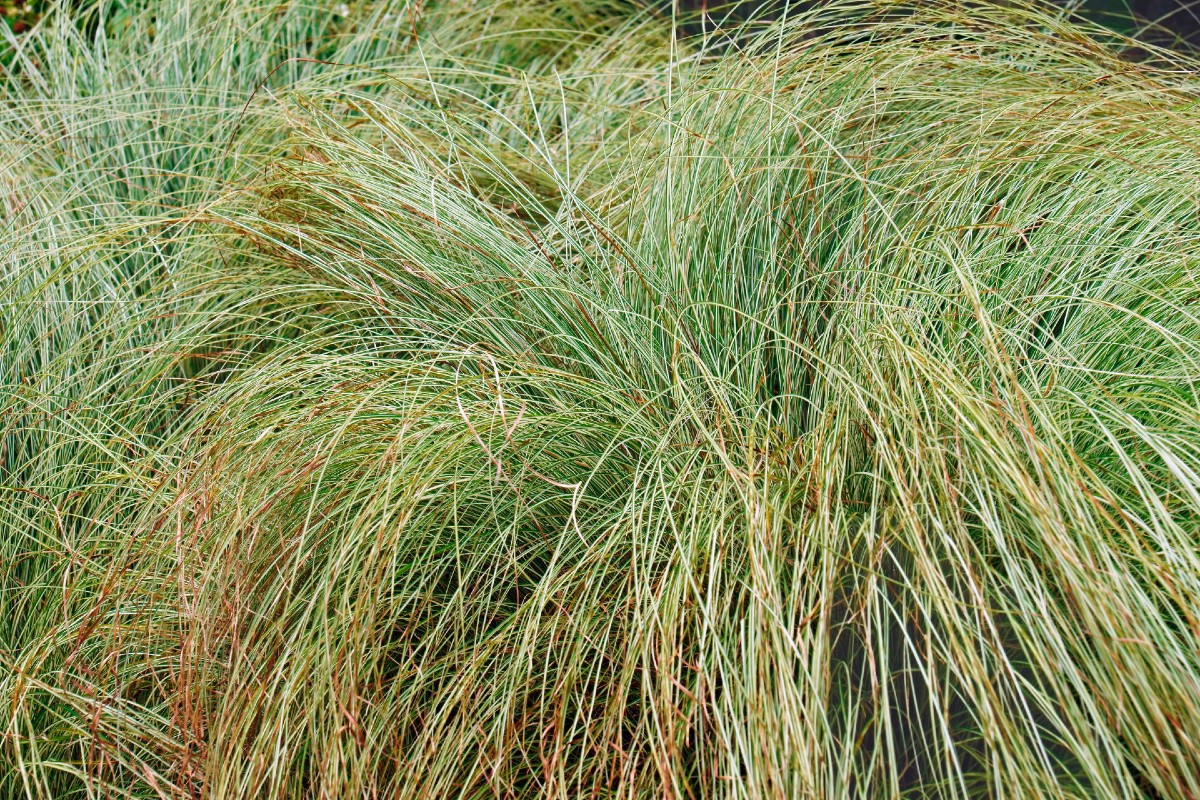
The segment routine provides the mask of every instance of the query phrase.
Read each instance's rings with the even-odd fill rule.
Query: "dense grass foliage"
[[[1115,55],[1123,44],[1034,9],[840,2],[763,28],[677,39],[677,21],[614,0],[452,0],[335,5],[155,0],[109,24],[110,6],[50,12],[9,48],[0,90],[2,242],[0,261],[0,797],[1196,798],[1200,792],[1200,94],[1194,63],[1162,52],[1137,65]]]

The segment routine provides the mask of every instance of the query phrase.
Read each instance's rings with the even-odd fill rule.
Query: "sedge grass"
[[[261,6],[158,0],[118,29],[59,10],[17,42],[3,89],[5,244],[0,297],[0,791],[15,797],[1194,797],[1200,794],[1200,438],[1198,292],[1200,132],[1194,63],[1164,52],[1139,65],[1118,58],[1119,40],[1034,8],[843,2],[766,26],[679,42],[670,19],[616,3],[536,2]]]

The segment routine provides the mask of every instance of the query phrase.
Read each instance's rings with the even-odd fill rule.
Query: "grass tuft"
[[[615,0],[322,4],[155,0],[136,6],[54,7],[0,59],[0,195],[6,232],[0,250],[0,792],[5,797],[699,797],[1194,798],[1200,795],[1200,195],[1200,64],[1163,50],[1136,64],[1118,55],[1130,43],[1037,7],[841,1],[760,26],[676,36],[676,19]]]

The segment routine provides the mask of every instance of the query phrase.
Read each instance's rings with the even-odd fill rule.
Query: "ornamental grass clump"
[[[613,1],[385,3],[341,8],[157,0],[109,25],[110,7],[52,12],[11,47],[0,108],[6,229],[0,291],[0,793],[15,797],[946,797],[1200,797],[1200,195],[1200,86],[1193,62],[1160,51],[1138,64],[1120,59],[1118,39],[1035,8],[844,2],[731,31],[692,19],[698,38],[678,39],[674,19]]]

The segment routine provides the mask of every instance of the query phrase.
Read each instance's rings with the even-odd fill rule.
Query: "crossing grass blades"
[[[0,89],[0,159],[0,795],[5,797],[1196,798],[1200,793],[1200,90],[1196,62],[1164,51],[1132,64],[1115,35],[1065,22],[1053,9],[841,1],[739,31],[605,0],[321,4],[148,0],[142,6],[53,8],[9,47]]]

